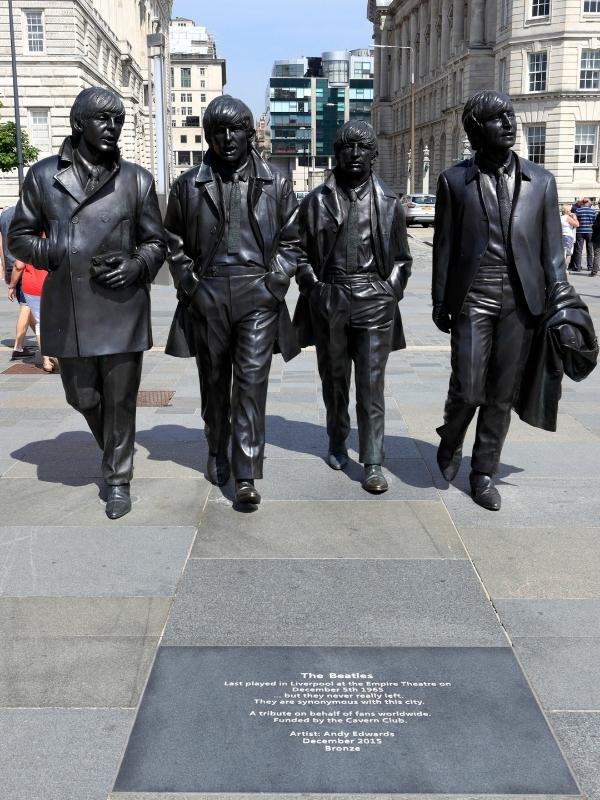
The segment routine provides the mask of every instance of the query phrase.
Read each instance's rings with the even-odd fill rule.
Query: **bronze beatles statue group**
[[[107,517],[115,519],[130,511],[136,404],[144,351],[152,347],[149,286],[167,256],[179,299],[165,351],[170,355],[196,358],[208,451],[205,476],[216,485],[225,485],[233,471],[236,503],[257,505],[261,499],[254,480],[262,478],[267,388],[273,351],[290,360],[306,345],[315,344],[327,417],[328,465],[338,471],[346,466],[351,370],[354,363],[360,463],[364,464],[363,489],[375,494],[388,490],[384,472],[384,376],[389,353],[405,346],[398,306],[412,268],[403,212],[398,198],[372,170],[378,147],[372,126],[362,120],[342,125],[335,140],[336,168],[298,207],[291,183],[255,151],[253,115],[244,103],[227,95],[212,100],[202,120],[209,148],[202,164],[177,178],[171,191],[163,225],[151,174],[120,157],[117,144],[125,116],[120,98],[102,87],[81,91],[71,110],[71,133],[57,155],[40,161],[29,169],[9,233],[9,248],[17,258],[49,271],[42,294],[42,348],[58,358],[67,401],[84,416],[103,453]],[[532,356],[532,341],[553,296],[576,298],[566,282],[556,188],[552,174],[512,152],[517,124],[509,97],[494,91],[481,91],[468,100],[462,119],[476,156],[441,173],[437,195],[433,257],[433,320],[439,329],[451,334],[452,368],[437,458],[443,476],[450,482],[459,469],[465,432],[479,407],[470,481],[473,501],[492,511],[501,508],[494,478],[512,412]],[[294,275],[302,292],[292,322],[284,298]],[[532,403],[558,403],[559,390]]]

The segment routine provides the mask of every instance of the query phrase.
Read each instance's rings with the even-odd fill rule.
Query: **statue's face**
[[[90,151],[104,154],[108,154],[115,150],[121,133],[124,121],[123,116],[121,116],[109,111],[100,111],[95,116],[84,120],[81,124],[81,137]]]
[[[210,143],[213,150],[216,156],[223,161],[234,167],[240,166],[246,161],[249,150],[249,142],[247,132],[243,127],[231,127],[224,124],[216,127],[211,134]]]
[[[369,177],[375,157],[374,151],[369,147],[367,143],[358,141],[344,144],[339,148],[336,154],[337,166],[342,176],[352,180],[354,182],[362,182]]]
[[[516,134],[517,126],[515,114],[512,105],[507,106],[484,117],[481,121],[481,132],[483,145],[483,149],[508,149],[514,146],[516,138]]]

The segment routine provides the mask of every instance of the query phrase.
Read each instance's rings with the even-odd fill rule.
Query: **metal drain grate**
[[[12,364],[7,368],[3,370],[0,374],[7,374],[11,375],[24,374],[33,374],[37,375],[44,374],[51,374],[49,373],[45,373],[41,366],[37,366],[33,363],[22,362],[18,363]]]
[[[164,407],[169,406],[171,400],[175,394],[175,390],[140,390],[138,393],[136,406],[141,407]]]

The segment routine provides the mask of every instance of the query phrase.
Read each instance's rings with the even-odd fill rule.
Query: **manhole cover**
[[[164,407],[168,406],[175,393],[175,390],[140,390],[138,393],[136,406],[141,407]]]
[[[33,363],[20,362],[20,363],[11,364],[8,368],[4,369],[1,374],[34,374],[38,375],[42,374],[46,374],[42,368]]]

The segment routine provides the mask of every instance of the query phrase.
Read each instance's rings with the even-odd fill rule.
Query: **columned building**
[[[600,51],[600,0],[368,0],[368,16],[373,24],[376,48],[373,118],[379,137],[380,171],[399,193],[406,192],[411,130],[411,68],[414,64],[415,126],[416,160],[412,190],[422,190],[424,153],[427,147],[430,161],[430,187],[434,191],[438,173],[470,153],[461,124],[461,113],[465,100],[479,88],[497,88],[507,92],[514,101],[518,122],[517,152],[543,165],[556,175],[560,199],[567,201],[579,196],[599,197]]]
[[[21,122],[31,141],[39,150],[39,158],[57,152],[65,136],[70,133],[69,112],[76,95],[83,89],[93,85],[107,86],[122,97],[126,111],[126,118],[120,142],[122,155],[150,169],[153,161],[151,150],[147,35],[162,32],[167,38],[166,60],[168,56],[168,32],[172,0],[13,0],[13,13]],[[0,99],[2,103],[0,122],[15,120],[9,30],[8,4],[3,1],[0,5]],[[17,171],[0,175],[0,206],[14,203],[18,195]]]
[[[207,146],[202,127],[202,120],[206,106],[215,97],[223,94],[223,87],[226,82],[226,60],[218,58],[214,38],[205,27],[197,25],[191,19],[173,18],[170,28],[170,62],[172,145],[172,167],[173,177],[177,177],[194,165],[200,165]]]
[[[300,197],[322,182],[327,171],[332,167],[334,156],[333,145],[337,129],[346,121],[360,118],[369,120],[373,94],[373,52],[370,48],[361,50],[324,52],[321,56],[278,61],[274,65],[268,88],[267,134],[271,143],[271,160],[283,172],[290,176]]]

